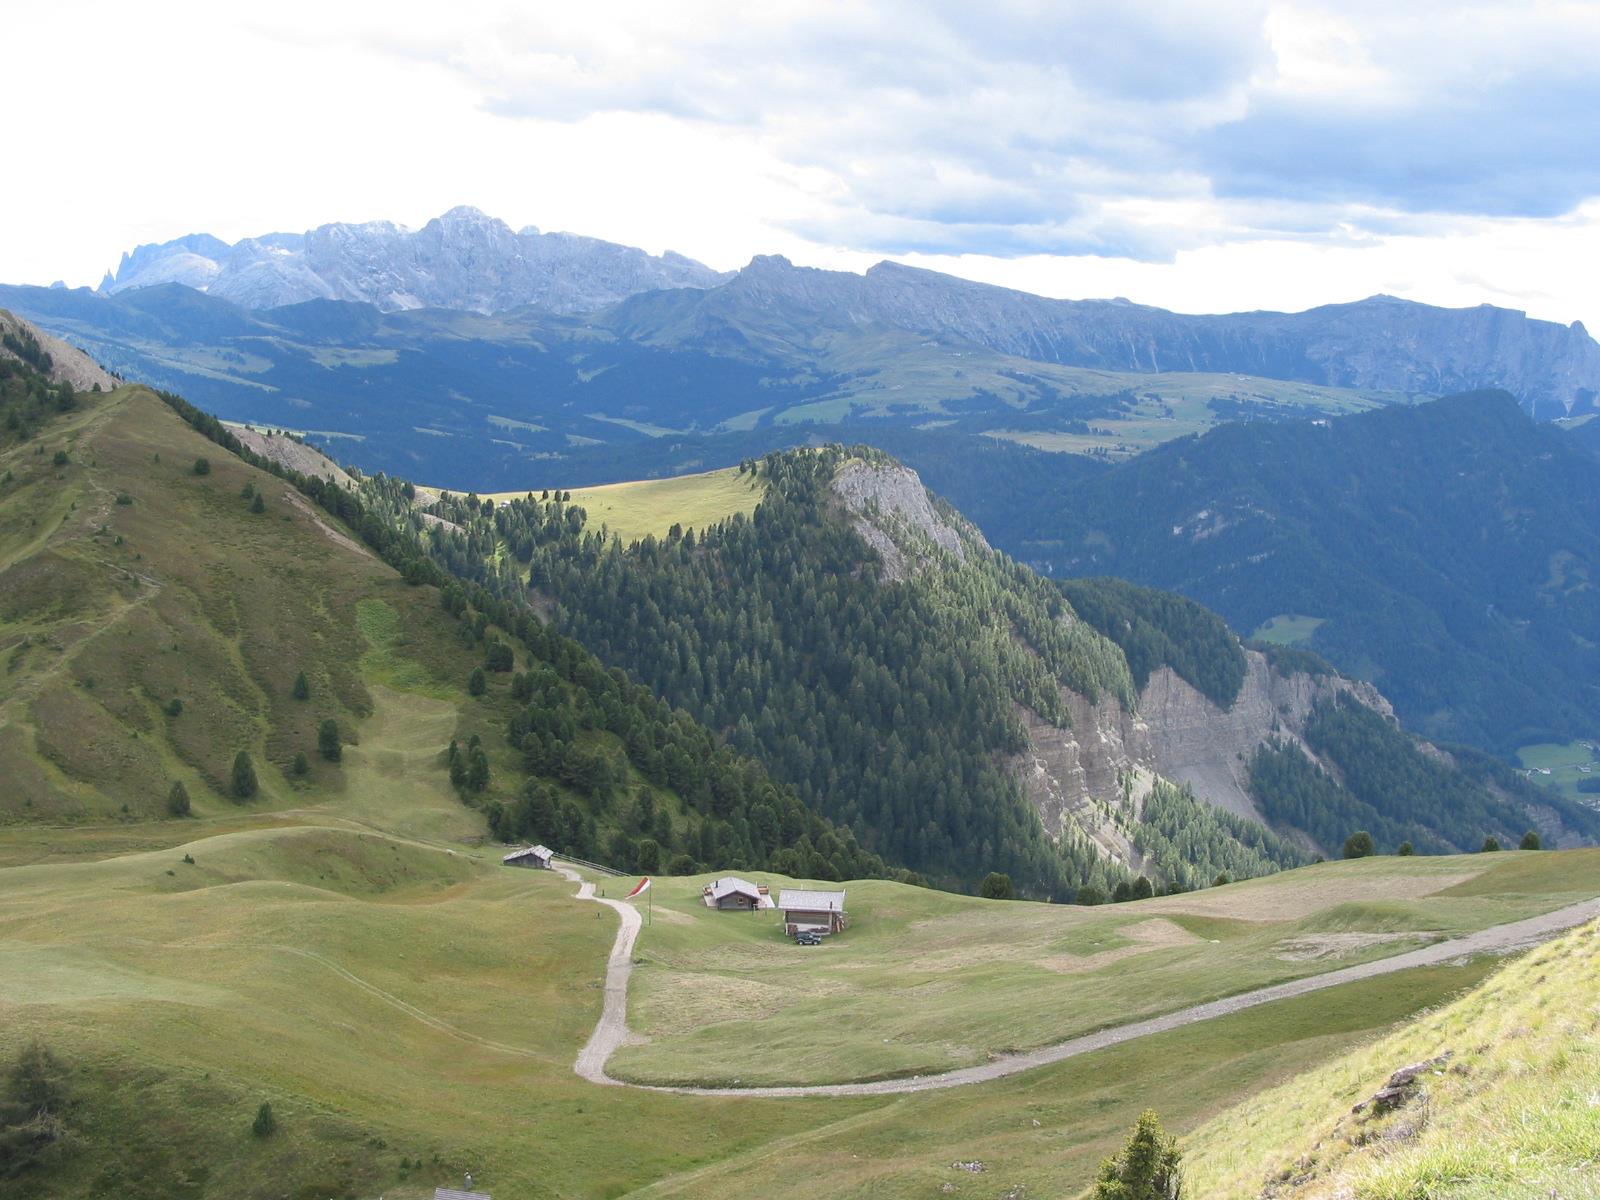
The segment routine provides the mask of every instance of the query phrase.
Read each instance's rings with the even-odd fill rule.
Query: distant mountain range
[[[328,224],[303,233],[273,233],[230,244],[208,234],[195,234],[125,252],[116,273],[108,273],[99,290],[105,295],[167,283],[178,283],[251,309],[267,309],[319,299],[367,302],[385,311],[436,308],[492,313],[531,304],[556,312],[592,312],[638,292],[667,288],[705,288],[729,277],[674,252],[654,257],[639,249],[566,233],[543,233],[531,226],[518,231],[472,207],[457,207],[414,231],[390,222]]]

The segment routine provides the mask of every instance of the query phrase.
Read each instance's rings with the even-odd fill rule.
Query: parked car
[[[822,938],[820,934],[812,932],[801,932],[796,935],[795,940],[796,944],[802,946],[819,946],[822,942]]]

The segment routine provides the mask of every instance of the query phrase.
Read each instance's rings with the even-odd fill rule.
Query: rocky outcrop
[[[983,551],[990,550],[987,543],[971,524],[938,511],[916,472],[899,464],[852,461],[840,469],[832,483],[832,490],[848,511],[855,531],[881,556],[885,581],[902,581],[926,561],[934,546],[948,552],[963,561],[968,540]]]
[[[92,392],[97,386],[103,391],[109,391],[119,386],[119,381],[81,350],[5,310],[0,310],[0,332],[31,336],[51,359],[48,375],[52,382],[68,384],[75,391]],[[0,346],[0,356],[16,358],[9,350]]]
[[[254,427],[228,422],[229,429],[247,448],[264,458],[303,475],[321,478],[347,488],[354,487],[354,480],[336,462],[320,451],[285,434],[259,430]]]
[[[427,307],[494,313],[530,304],[566,314],[595,311],[639,293],[663,289],[712,287],[729,277],[674,252],[655,257],[636,248],[564,233],[544,234],[532,226],[517,231],[471,207],[458,207],[414,231],[392,222],[326,225],[304,233],[274,233],[230,245],[203,233],[130,251],[99,290],[108,294],[163,283],[181,283],[248,308],[271,308],[313,300],[360,301],[390,312]]]
[[[1140,697],[1139,710],[1149,732],[1152,769],[1175,782],[1190,784],[1199,798],[1238,815],[1260,819],[1247,789],[1249,759],[1257,747],[1273,736],[1295,743],[1316,759],[1302,739],[1306,720],[1316,702],[1350,691],[1360,702],[1392,718],[1394,713],[1387,700],[1370,684],[1335,675],[1314,676],[1304,672],[1286,675],[1274,671],[1263,653],[1247,649],[1247,673],[1237,700],[1224,710],[1165,666],[1153,672]]]

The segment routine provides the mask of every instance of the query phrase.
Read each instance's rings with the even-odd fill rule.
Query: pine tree
[[[258,1138],[265,1138],[270,1136],[277,1130],[277,1123],[269,1102],[264,1102],[260,1105],[252,1126],[252,1134]]]
[[[248,799],[256,795],[258,788],[258,783],[251,758],[246,751],[240,750],[237,754],[232,767],[231,786],[232,793],[236,799]]]
[[[299,701],[309,700],[310,694],[309,682],[303,669],[296,676],[292,690],[293,698]]]
[[[485,673],[482,667],[475,667],[470,674],[468,680],[468,689],[469,695],[476,697],[484,695],[487,686]]]
[[[320,724],[318,736],[318,749],[322,757],[329,762],[340,762],[342,755],[342,743],[337,722],[332,718],[327,718]]]
[[[306,775],[309,771],[309,760],[304,751],[300,751],[295,754],[292,764],[292,771],[295,776],[302,777]]]
[[[1140,1117],[1122,1153],[1103,1162],[1092,1196],[1094,1200],[1181,1200],[1183,1190],[1180,1163],[1181,1155],[1175,1139],[1165,1135],[1155,1112],[1147,1109]]]
[[[192,813],[191,802],[185,786],[182,781],[178,780],[173,783],[167,798],[167,809],[170,815],[177,817],[187,817]]]
[[[263,495],[258,491],[255,495],[250,507],[250,511],[255,514],[265,513],[265,503]]]

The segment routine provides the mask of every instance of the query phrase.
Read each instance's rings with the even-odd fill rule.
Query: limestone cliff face
[[[884,581],[900,582],[933,557],[935,547],[952,553],[958,561],[964,560],[968,541],[985,552],[991,549],[981,535],[966,520],[938,511],[916,472],[899,464],[852,461],[841,468],[831,484],[833,492],[845,508],[857,533],[882,557]]]
[[[1387,700],[1372,685],[1335,675],[1281,674],[1273,670],[1264,654],[1247,649],[1247,671],[1240,695],[1231,707],[1222,709],[1165,666],[1154,672],[1140,696],[1140,713],[1149,728],[1153,769],[1172,781],[1190,784],[1198,797],[1241,816],[1260,819],[1246,789],[1248,761],[1254,750],[1272,736],[1299,744],[1313,759],[1317,758],[1301,740],[1307,717],[1317,702],[1347,691],[1364,704],[1392,718],[1394,713]]]
[[[1111,816],[1120,804],[1136,814],[1155,777],[1190,786],[1199,799],[1247,819],[1262,819],[1248,792],[1248,763],[1255,749],[1274,736],[1297,744],[1315,761],[1320,761],[1302,739],[1306,721],[1317,702],[1348,691],[1362,703],[1392,718],[1390,703],[1371,685],[1335,675],[1283,674],[1273,669],[1263,653],[1247,650],[1247,673],[1238,698],[1228,709],[1217,705],[1167,667],[1153,673],[1133,714],[1109,697],[1097,703],[1064,691],[1072,727],[1061,730],[1025,709],[1018,708],[1030,745],[1014,764],[1017,775],[1052,837],[1059,839],[1075,826],[1108,854],[1138,869],[1138,856]]]

